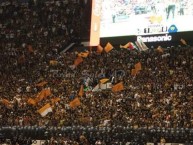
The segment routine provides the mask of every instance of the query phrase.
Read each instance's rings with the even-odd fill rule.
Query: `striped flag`
[[[43,117],[44,117],[50,112],[52,112],[52,109],[49,103],[47,103],[47,104],[43,106],[43,107],[38,110],[38,113]]]
[[[102,79],[101,78],[100,83],[102,83],[103,84],[107,82],[108,81],[110,80],[106,78]]]
[[[145,51],[149,49],[142,40],[139,40],[135,42],[135,43],[139,49],[141,51]]]

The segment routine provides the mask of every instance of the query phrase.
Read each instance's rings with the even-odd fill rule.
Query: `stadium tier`
[[[163,0],[81,0],[41,0],[13,0],[0,2],[0,46],[1,50],[0,57],[0,144],[24,145],[135,145],[176,143],[186,145],[193,145],[193,55],[192,38],[193,30],[192,26],[193,5],[192,1],[182,0],[167,1]]]

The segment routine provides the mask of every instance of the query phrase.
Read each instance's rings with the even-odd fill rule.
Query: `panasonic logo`
[[[142,36],[144,37],[140,36],[137,36],[137,41],[142,40],[144,42],[156,42],[167,41],[171,41],[172,40],[172,36],[167,34],[163,36],[149,36],[151,37],[147,36]]]

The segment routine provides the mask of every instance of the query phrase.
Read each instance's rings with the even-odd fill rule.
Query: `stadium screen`
[[[146,42],[167,41],[172,41],[172,34],[176,33],[193,31],[193,0],[93,0],[92,5],[91,31],[90,40],[90,45],[95,46],[99,44],[100,38],[116,37],[123,36],[134,36],[140,39],[142,39]]]

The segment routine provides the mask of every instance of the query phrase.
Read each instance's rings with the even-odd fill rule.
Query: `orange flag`
[[[36,105],[36,101],[34,99],[30,98],[29,98],[27,102],[29,105],[34,105],[35,106]]]
[[[54,104],[60,101],[61,100],[58,96],[57,98],[52,98],[51,100],[52,104]]]
[[[103,47],[99,44],[97,47],[97,53],[102,53],[103,51]]]
[[[105,52],[107,52],[107,53],[111,51],[113,49],[113,45],[112,47],[111,43],[108,42],[105,47]]]
[[[136,72],[140,71],[141,69],[142,71],[141,62],[139,62],[135,64],[135,68]]]
[[[41,87],[47,84],[47,83],[48,82],[45,81],[41,82],[35,85],[36,86]]]
[[[187,45],[187,42],[183,39],[181,38],[180,40],[182,44]]]
[[[116,92],[120,91],[124,89],[123,82],[121,82],[117,84],[112,87],[112,91],[115,92]]]
[[[36,111],[41,114],[42,117],[46,116],[49,112],[52,112],[52,109],[49,103],[47,103],[47,104],[43,106],[43,107]]]
[[[45,96],[45,91],[43,90],[39,93],[38,94],[36,100],[35,98],[36,102],[40,102]]]
[[[107,82],[108,81],[110,80],[106,78],[102,79],[101,78],[100,83],[102,83],[103,84]]]
[[[51,95],[51,91],[52,90],[48,89],[43,90],[45,91],[45,97],[47,97]]]
[[[163,53],[164,52],[161,46],[158,46],[157,51],[161,53]]]
[[[131,71],[131,75],[134,76],[138,73],[137,72],[136,69],[132,69]]]
[[[120,45],[120,48],[126,48],[124,49],[130,48],[131,44],[132,46],[131,42],[128,42],[128,43],[124,45]]]
[[[45,89],[41,91],[38,95],[36,99],[36,102],[39,102],[45,98],[51,95],[51,90],[49,89]]]
[[[56,66],[58,63],[58,61],[56,60],[50,60],[49,64],[52,66]]]
[[[83,85],[81,85],[78,95],[78,96],[82,97],[84,92]]]
[[[34,51],[32,45],[28,45],[28,52],[33,53]]]
[[[77,97],[69,103],[69,106],[72,108],[79,106],[81,103],[78,97]]]
[[[82,62],[83,62],[83,61],[82,57],[77,57],[75,61],[74,60],[74,65],[77,66]]]
[[[10,101],[6,99],[3,99],[1,100],[2,104],[4,104],[7,108],[10,104]]]

